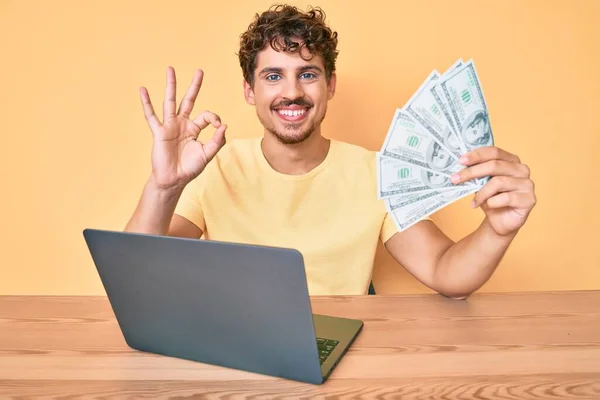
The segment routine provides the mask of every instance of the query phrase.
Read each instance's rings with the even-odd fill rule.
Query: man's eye
[[[266,80],[272,81],[276,81],[279,80],[280,77],[278,75],[272,74],[273,75],[268,75],[266,78]]]
[[[316,75],[313,73],[303,73],[302,75],[301,73],[301,78],[306,79],[312,79],[316,78]]]

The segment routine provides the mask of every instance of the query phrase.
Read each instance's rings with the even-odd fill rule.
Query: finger
[[[473,165],[462,170],[456,173],[451,176],[451,181],[456,184],[478,178],[490,176],[500,176],[498,175],[510,176],[520,178],[529,178],[529,169],[526,165],[507,161],[494,159],[483,163]]]
[[[478,148],[464,154],[460,157],[459,162],[463,165],[472,165],[489,161],[495,159],[507,161],[515,163],[520,163],[519,157],[513,154],[494,146],[487,146],[485,147]]]
[[[203,70],[197,70],[191,84],[186,93],[182,101],[179,109],[178,114],[188,118],[193,108],[196,100],[200,89],[202,84],[203,76]]]
[[[152,131],[153,131],[160,126],[160,122],[156,115],[150,99],[148,91],[145,87],[140,87],[140,95],[145,117]]]
[[[175,117],[176,107],[176,79],[175,72],[173,68],[169,66],[167,69],[166,77],[166,81],[165,96],[163,104],[163,123],[168,119]]]
[[[533,183],[531,180],[506,176],[495,176],[490,179],[488,183],[481,188],[474,197],[472,205],[474,208],[482,204],[490,198],[500,193],[513,191],[524,192],[533,192]]]
[[[203,145],[205,154],[206,154],[208,160],[211,160],[217,153],[226,143],[225,133],[228,126],[224,124],[218,128],[210,141]]]
[[[219,116],[209,111],[204,111],[193,120],[193,123],[201,129],[205,128],[211,124],[216,128],[221,127],[221,121]]]
[[[519,209],[527,209],[531,208],[535,205],[536,201],[536,196],[532,193],[527,193],[511,191],[498,194],[488,199],[485,203],[487,207],[492,209],[499,208],[509,207]]]

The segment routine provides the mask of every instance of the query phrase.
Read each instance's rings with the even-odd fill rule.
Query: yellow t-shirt
[[[261,138],[230,140],[199,176],[186,187],[177,205],[175,213],[189,220],[203,230],[205,239],[250,244],[255,244],[293,248],[301,252],[305,263],[309,293],[313,295],[366,294],[370,283],[378,240],[386,241],[398,231],[382,200],[377,199],[376,153],[355,145],[332,140],[325,161],[304,175],[287,175],[276,172],[265,159],[260,146]]]

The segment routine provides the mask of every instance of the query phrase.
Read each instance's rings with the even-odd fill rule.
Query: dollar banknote
[[[442,112],[446,118],[450,125],[453,135],[449,135],[445,144],[447,148],[453,152],[453,154],[459,153],[463,154],[468,151],[458,136],[458,132],[450,115],[450,109],[445,97],[441,95],[441,92],[438,92],[439,84],[435,83],[431,88],[432,93],[435,99],[438,103]],[[459,59],[449,68],[443,73],[442,78],[446,77],[463,65],[463,60]]]
[[[494,141],[487,108],[480,82],[473,60],[465,62],[459,59],[441,74],[434,69],[402,108],[396,110],[377,159],[378,198],[384,201],[388,211],[392,215],[399,230],[404,230],[446,206],[481,189],[490,177],[480,178],[459,184],[453,184],[450,180],[450,175],[466,167],[456,161],[463,154],[480,147],[493,145]]]
[[[417,91],[405,104],[402,108],[422,126],[440,146],[454,157],[457,161],[464,152],[462,148],[457,134],[452,126],[450,113],[441,101],[437,100],[435,94],[431,89],[436,85],[441,75],[434,69]]]
[[[412,164],[406,163],[400,160],[384,157],[380,151],[377,155],[378,193],[378,198],[383,199],[394,196],[423,192],[452,190],[463,187],[476,187],[475,183],[470,182],[466,182],[459,184],[453,184],[448,176],[427,170]]]
[[[463,60],[460,57],[455,63],[450,66],[450,67],[442,74],[444,78],[453,72],[464,64]]]
[[[478,187],[461,190],[454,190],[441,193],[435,196],[431,197],[399,207],[394,208],[391,213],[399,231],[404,231],[416,223],[445,207],[464,197],[476,192]],[[394,199],[388,199],[388,210],[392,210]]]
[[[453,173],[465,168],[435,141],[433,137],[426,132],[410,115],[401,109],[397,109],[385,139],[381,152],[383,156],[394,158],[436,173],[440,173],[449,176]]]
[[[385,199],[386,207],[390,213],[397,209],[413,204],[422,200],[436,196],[442,193],[444,190],[433,190],[421,192],[399,195],[391,197]],[[451,192],[447,188],[445,191]]]
[[[443,78],[437,85],[436,93],[441,92],[447,102],[452,119],[460,139],[468,151],[476,148],[493,145],[494,141],[487,107],[478,75],[473,60],[469,61]]]

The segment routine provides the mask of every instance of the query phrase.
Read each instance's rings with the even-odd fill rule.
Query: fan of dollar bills
[[[402,231],[446,206],[479,190],[490,177],[454,185],[450,180],[451,174],[465,168],[457,161],[461,155],[476,148],[493,145],[494,141],[487,109],[482,89],[473,60],[466,62],[459,60],[442,75],[434,70],[402,108],[396,110],[381,151],[377,155],[378,187],[378,199],[384,199],[388,210],[393,216],[398,229]]]

